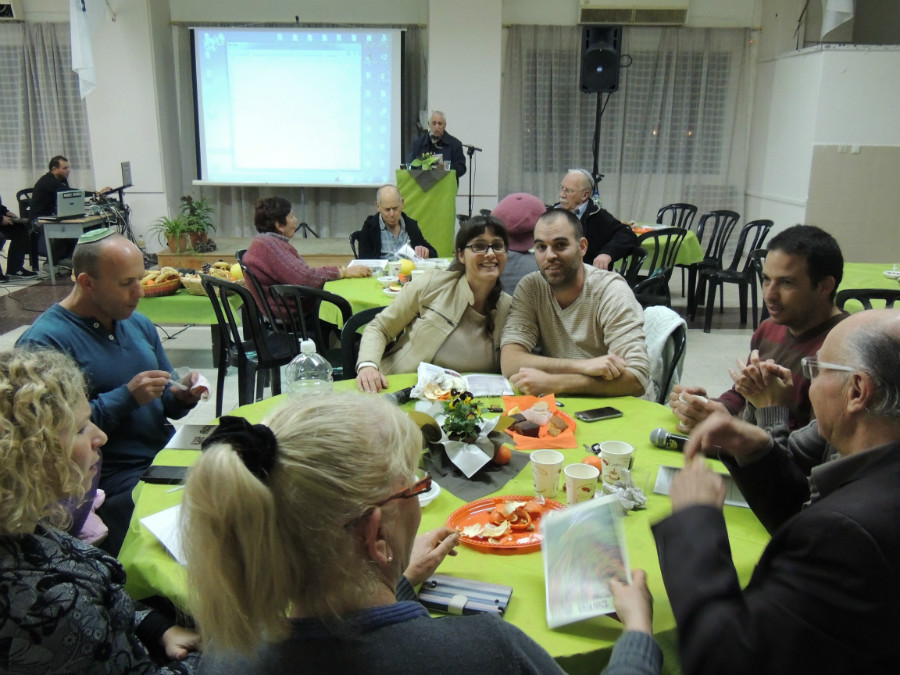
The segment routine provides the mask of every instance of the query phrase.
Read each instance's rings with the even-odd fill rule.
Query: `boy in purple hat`
[[[509,246],[506,266],[501,276],[503,290],[512,295],[520,279],[529,273],[539,271],[532,250],[534,243],[533,232],[537,219],[547,211],[547,207],[536,197],[527,193],[513,193],[502,199],[491,214],[506,225],[509,239]]]

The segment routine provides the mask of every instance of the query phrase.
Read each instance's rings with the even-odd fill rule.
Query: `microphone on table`
[[[410,386],[395,392],[385,393],[383,396],[398,406],[407,403],[411,398],[411,392],[413,387]]]
[[[685,444],[689,441],[688,437],[670,433],[663,428],[657,428],[650,432],[650,442],[655,446],[664,449],[683,451]]]

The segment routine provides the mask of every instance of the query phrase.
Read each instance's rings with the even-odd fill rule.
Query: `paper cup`
[[[386,270],[387,276],[399,276],[401,269],[402,265],[401,261],[389,261],[386,266]]]
[[[595,493],[600,472],[595,466],[580,463],[565,466],[567,504],[571,505],[587,501],[593,499]]]
[[[560,480],[564,455],[558,451],[547,449],[533,451],[530,456],[532,464],[535,496],[542,496],[547,499],[555,499]]]
[[[600,455],[603,467],[602,474],[603,483],[614,484],[618,482],[620,477],[616,469],[621,468],[631,469],[633,463],[634,453],[634,449],[630,444],[619,441],[607,441],[600,444]]]
[[[423,269],[415,269],[410,272],[411,279],[415,279],[425,274],[425,270]]]

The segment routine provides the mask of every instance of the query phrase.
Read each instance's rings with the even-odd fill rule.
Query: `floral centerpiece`
[[[453,389],[450,393],[450,398],[442,402],[445,415],[442,428],[450,440],[459,440],[471,442],[476,439],[481,429],[481,425],[484,421],[478,401],[475,400],[470,392]]]
[[[439,168],[443,168],[443,157],[439,154],[424,154],[413,160],[410,165],[413,168],[417,168],[423,170],[431,170],[437,167]]]

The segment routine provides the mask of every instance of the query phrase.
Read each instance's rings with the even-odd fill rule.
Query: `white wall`
[[[247,21],[255,23],[278,22],[293,22],[297,16],[301,23],[418,24],[427,23],[428,5],[427,0],[299,0],[293,2],[283,2],[236,0],[169,0],[173,22],[220,22]]]
[[[428,109],[441,109],[447,116],[447,131],[465,143],[482,148],[475,159],[477,169],[472,187],[475,198],[474,213],[480,208],[493,208],[497,203],[499,159],[502,24],[501,19],[501,0],[430,0],[428,47]],[[469,177],[468,173],[460,180],[457,213],[466,213]],[[465,40],[460,40],[458,31],[465,28]],[[471,173],[471,159],[468,164]]]

